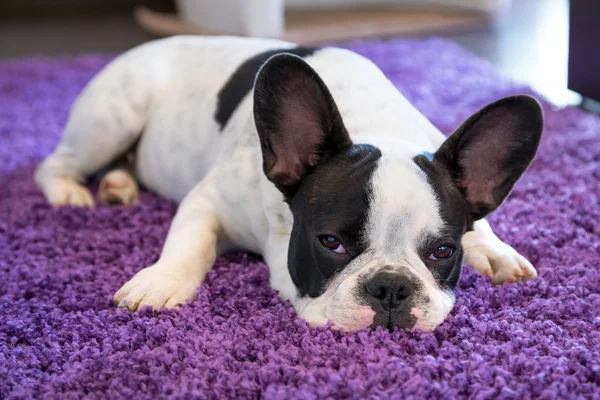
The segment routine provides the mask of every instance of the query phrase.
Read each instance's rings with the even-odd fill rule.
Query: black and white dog
[[[193,299],[218,254],[236,249],[262,254],[269,267],[272,287],[293,303],[299,315],[313,325],[324,325],[329,321],[345,331],[377,326],[432,330],[443,321],[454,305],[454,290],[461,273],[463,260],[496,283],[523,281],[537,277],[532,265],[492,232],[484,217],[499,206],[534,157],[540,138],[544,119],[538,102],[529,96],[504,97],[473,115],[447,139],[405,99],[372,62],[350,51],[335,48],[313,49],[275,40],[186,36],[147,43],[118,57],[90,82],[74,105],[62,139],[55,151],[36,171],[35,178],[51,205],[93,206],[94,200],[82,183],[105,167],[113,166],[100,182],[99,202],[128,204],[137,200],[139,184],[180,203],[159,261],[139,272],[113,296],[116,304],[134,311],[148,305],[156,309],[169,308]],[[130,169],[114,163],[129,151]]]

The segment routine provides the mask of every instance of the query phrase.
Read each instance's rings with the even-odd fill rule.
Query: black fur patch
[[[314,173],[308,176],[299,188],[291,203],[291,209],[294,215],[294,224],[291,236],[288,257],[288,268],[293,281],[301,296],[317,297],[322,294],[329,279],[365,250],[367,244],[363,235],[371,198],[371,179],[382,153],[375,146],[360,144],[351,147],[316,169]],[[320,235],[330,235],[338,238],[348,254],[337,254],[324,247],[319,240]]]
[[[440,207],[440,215],[443,222],[442,231],[439,237],[432,237],[424,238],[422,246],[419,250],[425,263],[432,272],[441,287],[447,290],[454,290],[459,280],[462,269],[463,253],[460,243],[465,232],[472,229],[472,221],[470,213],[470,208],[459,189],[455,186],[449,171],[431,158],[431,154],[425,153],[415,157],[414,161],[426,175],[428,182],[433,189]],[[432,261],[427,258],[434,248],[445,244],[453,244],[456,248],[455,254],[447,260]]]
[[[427,153],[416,156],[413,160],[425,173],[438,199],[443,226],[440,237],[424,238],[422,253],[423,258],[436,246],[450,244],[458,249],[454,255],[446,260],[425,261],[442,287],[453,290],[460,276],[463,254],[460,242],[464,233],[472,229],[473,223],[496,209],[508,195],[516,181],[525,171],[535,155],[543,129],[543,115],[539,103],[532,97],[522,95],[503,98],[485,107],[465,121],[441,146],[433,156]]]
[[[313,54],[319,49],[310,47],[298,47],[287,49],[276,49],[261,53],[256,55],[242,63],[231,76],[219,92],[217,107],[214,117],[219,124],[221,132],[225,127],[234,112],[246,95],[252,90],[258,70],[268,59],[275,55],[283,53],[293,54],[303,58]]]

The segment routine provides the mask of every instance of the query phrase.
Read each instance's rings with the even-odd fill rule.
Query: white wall
[[[277,38],[282,37],[284,30],[284,8],[297,9],[334,8],[344,8],[364,6],[409,7],[421,6],[440,7],[451,9],[467,9],[486,13],[496,16],[507,10],[511,4],[511,0],[217,0],[177,0],[178,12],[184,19],[210,31],[217,32],[226,32],[231,34]]]
[[[284,0],[176,0],[177,9],[179,14],[184,19],[212,32],[226,32],[231,34],[275,38],[281,38],[284,32]]]

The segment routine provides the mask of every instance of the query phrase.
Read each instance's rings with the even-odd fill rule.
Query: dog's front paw
[[[155,310],[159,310],[165,308],[173,308],[181,304],[185,304],[186,300],[194,301],[197,296],[197,288],[201,283],[191,281],[184,276],[179,275],[175,272],[159,265],[155,265],[144,269],[140,271],[117,291],[113,298],[114,304],[121,308],[127,308],[133,312],[147,306],[151,307]]]
[[[502,284],[506,282],[513,283],[533,279],[537,277],[537,272],[531,263],[510,246],[495,237],[494,239],[482,241],[471,245],[465,248],[465,263],[471,265],[472,268],[483,275],[492,277],[492,284]]]

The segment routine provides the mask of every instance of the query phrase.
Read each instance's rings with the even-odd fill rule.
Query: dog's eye
[[[453,254],[455,250],[454,246],[448,245],[442,245],[435,249],[428,257],[431,260],[442,260],[450,258]]]
[[[346,250],[339,241],[339,240],[332,236],[326,235],[322,236],[320,236],[319,239],[323,246],[330,250],[331,251],[340,254],[347,254]]]

